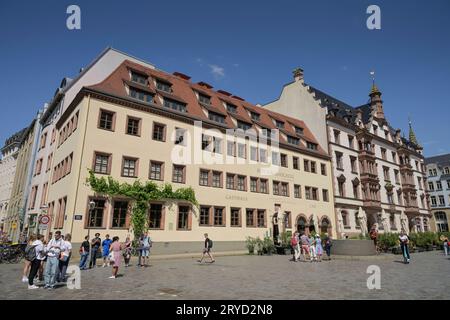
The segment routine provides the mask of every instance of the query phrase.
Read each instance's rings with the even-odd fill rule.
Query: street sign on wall
[[[39,219],[39,223],[43,225],[47,225],[49,223],[50,219],[51,218],[47,215],[42,215]]]

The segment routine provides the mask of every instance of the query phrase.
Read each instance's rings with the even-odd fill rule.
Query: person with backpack
[[[203,253],[201,259],[197,261],[200,263],[202,263],[203,259],[204,259],[206,254],[208,255],[211,260],[211,264],[212,263],[216,262],[211,252],[211,248],[213,247],[213,241],[210,239],[209,238],[207,233],[205,233],[204,236],[205,237]]]
[[[45,269],[45,284],[44,288],[50,289],[54,289],[56,281],[57,271],[58,269],[60,256],[62,251],[65,251],[65,243],[61,236],[61,231],[57,230],[55,233],[54,238],[50,240],[46,248],[47,256],[47,261]]]
[[[291,245],[294,251],[294,255],[293,260],[295,262],[299,261],[300,257],[300,252],[299,237],[299,233],[296,231],[293,235],[291,239]]]
[[[87,266],[86,266],[90,250],[89,237],[90,236],[85,236],[85,240],[82,243],[80,247],[79,254],[80,252],[80,261],[79,266],[80,270],[86,270],[87,268]]]
[[[148,234],[148,232],[145,232],[141,238],[140,241],[140,248],[141,246],[139,261],[138,267],[139,266],[147,267],[148,265],[150,249],[152,245],[152,243],[151,239]]]
[[[31,262],[30,272],[28,278],[28,289],[38,289],[39,287],[34,284],[34,280],[39,271],[41,264],[45,257],[44,252],[44,247],[43,243],[44,235],[38,235],[35,241],[32,242],[25,250],[25,259]],[[33,237],[30,237],[30,241]]]
[[[408,246],[409,242],[409,238],[404,230],[401,230],[401,232],[399,236],[399,239],[402,252],[404,259],[404,263],[409,265],[410,261],[409,249]]]

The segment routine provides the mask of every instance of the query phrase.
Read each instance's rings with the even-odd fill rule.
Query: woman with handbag
[[[131,254],[132,242],[131,243],[130,238],[129,235],[126,239],[124,246],[124,252],[123,254],[125,263],[125,267],[128,267],[131,258]]]
[[[119,241],[119,237],[115,236],[110,246],[110,254],[109,258],[110,262],[112,265],[112,276],[108,278],[113,279],[117,277],[118,270],[120,266],[121,260],[121,251],[123,246],[121,245]]]
[[[59,267],[58,282],[65,282],[66,274],[67,269],[72,252],[71,235],[72,234],[66,234],[64,238],[64,240],[65,250],[61,252],[59,264]]]

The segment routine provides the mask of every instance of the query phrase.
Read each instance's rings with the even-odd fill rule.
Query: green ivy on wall
[[[139,237],[145,230],[148,226],[147,214],[150,201],[161,200],[186,200],[198,208],[198,204],[193,187],[181,188],[174,191],[172,185],[168,183],[159,185],[152,181],[148,181],[142,184],[138,179],[133,184],[125,183],[121,183],[110,176],[106,177],[96,177],[93,171],[89,169],[89,176],[87,179],[87,183],[93,191],[100,195],[103,195],[108,197],[121,196],[129,198],[132,202],[131,219],[131,223],[135,238]]]

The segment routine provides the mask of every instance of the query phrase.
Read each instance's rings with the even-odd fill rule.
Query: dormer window
[[[251,112],[251,119],[255,121],[260,121],[260,114],[259,114],[255,112]]]
[[[280,129],[284,128],[284,122],[279,120],[275,120],[275,123],[276,127]]]
[[[168,83],[160,81],[157,81],[156,84],[157,89],[165,92],[171,93],[171,85]]]
[[[295,130],[296,134],[303,135],[304,131],[304,129],[300,127],[295,126]]]
[[[237,126],[239,129],[243,129],[245,131],[251,128],[251,125],[241,121],[239,121],[237,122]]]
[[[187,112],[186,107],[186,105],[180,102],[171,99],[165,98],[164,101],[164,107],[165,107],[181,112]]]
[[[318,149],[318,145],[314,143],[308,142],[307,143],[307,149],[313,150],[317,150]]]
[[[227,111],[231,113],[237,113],[237,107],[235,105],[227,103],[226,106]]]
[[[287,136],[287,140],[289,144],[298,145],[299,145],[300,141],[300,139],[295,137],[289,136]]]
[[[145,102],[147,102],[151,103],[153,100],[153,95],[149,93],[142,90],[137,89],[132,87],[129,88],[129,93],[130,97],[141,100]]]
[[[268,138],[271,138],[271,129],[267,128],[262,128],[262,134]]]
[[[199,93],[199,102],[207,104],[211,104],[211,97],[203,94]]]
[[[146,86],[148,83],[148,77],[145,75],[139,73],[133,72],[131,72],[131,79],[132,81]]]
[[[209,111],[208,114],[209,119],[216,122],[221,123],[225,123],[225,118],[224,116],[217,113],[216,113]]]

